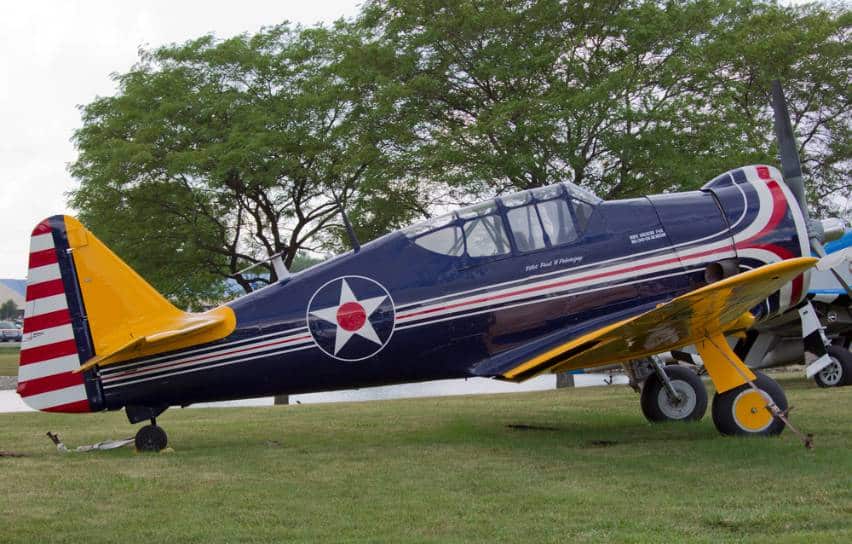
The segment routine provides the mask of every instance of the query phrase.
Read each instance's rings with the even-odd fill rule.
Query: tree
[[[443,179],[467,192],[491,194],[569,179],[611,198],[696,187],[724,170],[752,162],[775,162],[768,95],[769,81],[777,76],[787,81],[796,128],[803,134],[802,151],[815,188],[849,188],[849,11],[842,7],[832,9],[816,4],[789,9],[769,2],[742,0],[667,2],[650,1],[472,0],[445,2],[430,0],[373,0],[363,10],[359,21],[408,68],[399,72],[408,108],[419,111],[424,141],[416,163],[432,178]]]
[[[16,304],[13,300],[10,299],[0,304],[0,319],[13,319],[17,317],[18,308]]]
[[[291,267],[297,255],[344,248],[347,240],[339,224],[338,201],[346,207],[359,238],[369,240],[448,204],[459,204],[500,193],[570,180],[609,198],[696,188],[723,171],[745,164],[776,161],[768,92],[772,78],[784,79],[814,205],[826,205],[825,196],[850,191],[850,11],[844,4],[784,7],[765,0],[614,1],[546,0],[371,0],[355,21],[308,29],[281,25],[222,41],[210,36],[141,53],[140,63],[117,78],[118,93],[83,106],[83,125],[74,135],[80,154],[70,171],[81,182],[70,201],[90,227],[164,293],[182,302],[223,297],[231,277],[246,291],[276,278],[270,266],[241,275],[240,270],[281,251]]]
[[[276,276],[268,264],[266,275],[244,275],[238,271],[281,251],[288,266],[300,251],[337,245],[338,202],[358,210],[361,224],[370,213],[372,230],[379,231],[402,225],[421,209],[414,191],[392,191],[394,147],[405,140],[408,127],[395,122],[396,111],[375,92],[379,73],[358,70],[358,58],[369,53],[359,48],[362,39],[352,28],[340,22],[333,28],[294,29],[285,24],[219,42],[210,35],[179,45],[142,52],[140,64],[117,78],[119,94],[98,99],[82,108],[83,126],[74,134],[79,156],[70,171],[81,182],[70,198],[86,223],[154,285],[182,303],[223,295],[223,278],[233,277],[245,291]]]

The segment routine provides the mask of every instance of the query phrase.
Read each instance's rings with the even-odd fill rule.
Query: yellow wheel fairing
[[[768,407],[771,401],[764,392],[748,388],[738,394],[732,404],[733,417],[736,424],[746,432],[758,433],[768,428],[773,423],[773,416]]]

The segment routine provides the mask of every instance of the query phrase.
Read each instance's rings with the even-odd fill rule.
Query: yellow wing
[[[593,367],[655,354],[693,344],[720,334],[749,328],[754,320],[749,310],[817,262],[815,258],[796,258],[768,265],[739,274],[688,293],[643,314],[612,324],[559,345],[517,364],[502,374],[503,378],[515,381],[522,381],[544,372],[556,372]]]

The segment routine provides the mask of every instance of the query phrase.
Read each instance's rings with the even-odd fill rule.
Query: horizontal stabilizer
[[[184,317],[168,328],[130,341],[123,345],[119,346],[111,352],[98,355],[85,362],[76,372],[81,372],[96,366],[103,366],[137,357],[142,353],[148,353],[152,350],[157,350],[158,345],[172,344],[173,342],[192,343],[192,337],[205,337],[209,331],[226,324],[228,316],[223,312],[213,311],[200,316]]]

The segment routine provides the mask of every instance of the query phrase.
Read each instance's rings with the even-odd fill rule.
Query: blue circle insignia
[[[361,276],[343,276],[330,281],[321,286],[313,295],[308,303],[307,316],[308,328],[317,346],[329,356],[342,361],[359,361],[374,356],[386,346],[393,333],[395,322],[395,308],[392,298],[386,288],[374,280]]]

